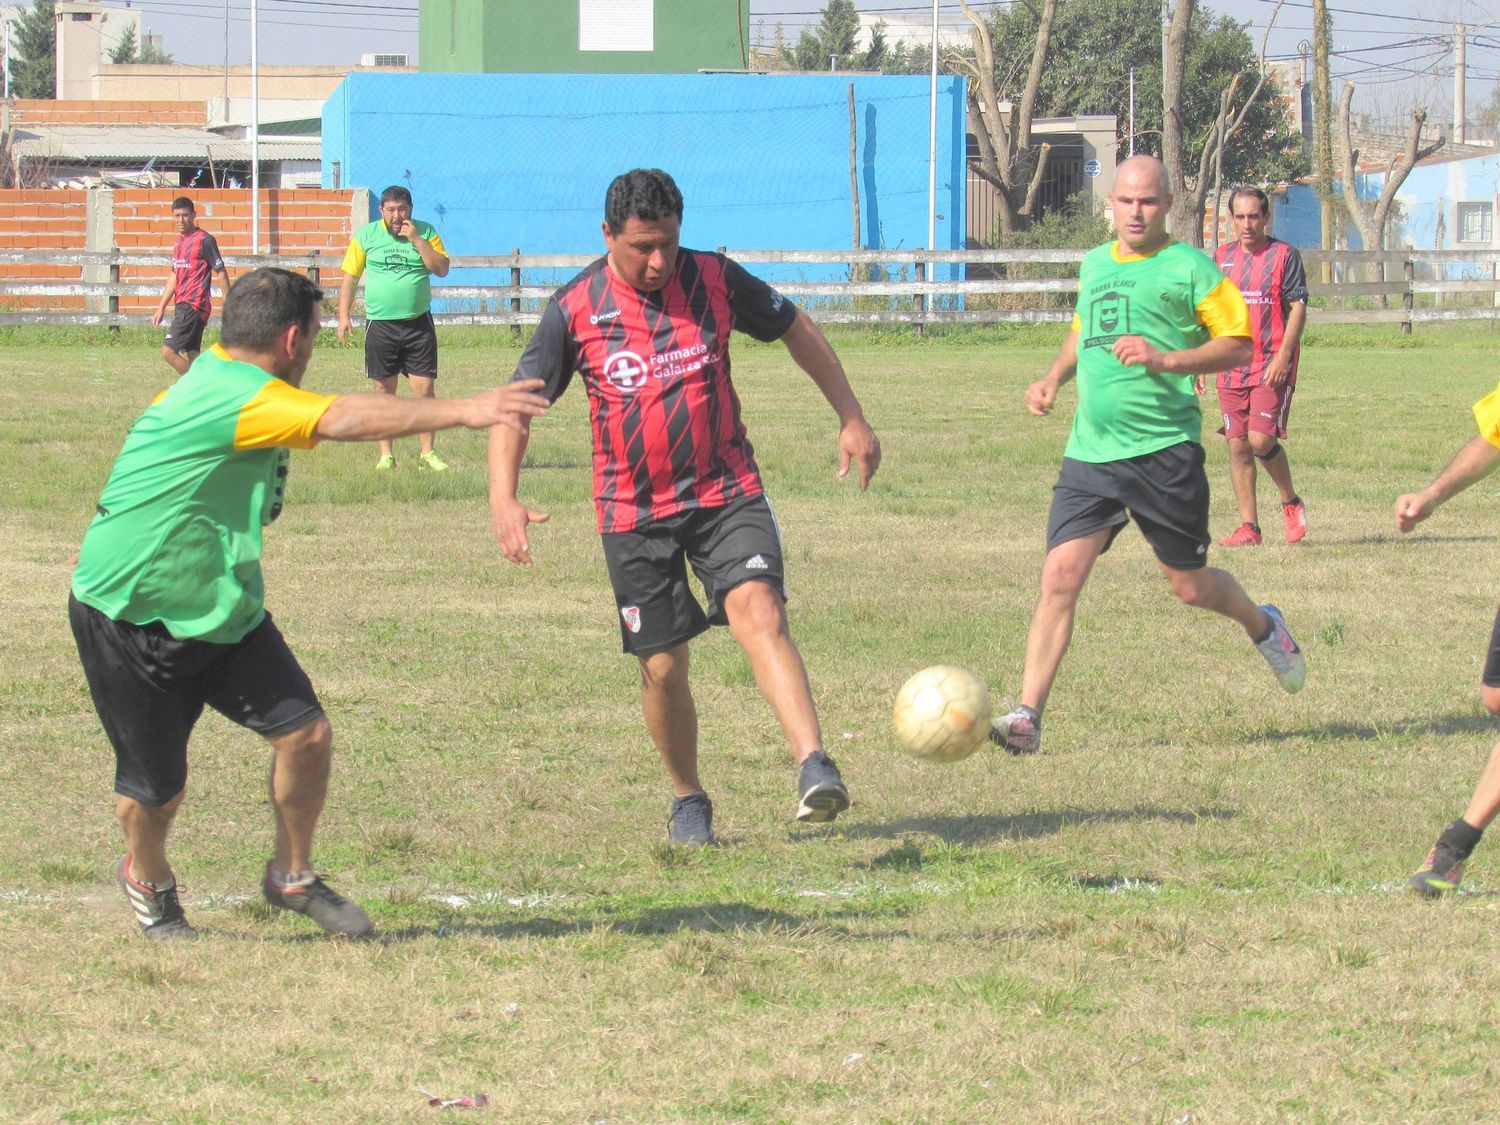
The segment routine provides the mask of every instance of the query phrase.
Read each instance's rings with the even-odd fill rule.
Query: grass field
[[[382,936],[365,944],[322,940],[304,920],[270,915],[253,896],[271,838],[258,740],[214,715],[200,725],[172,855],[202,942],[162,949],[141,940],[115,886],[110,753],[89,704],[64,616],[70,561],[126,427],[169,375],[152,340],[10,341],[0,355],[0,747],[0,781],[12,807],[0,823],[0,1022],[8,1029],[0,1118],[39,1121],[384,1121],[428,1118],[426,1095],[488,1094],[488,1118],[509,1121],[1457,1121],[1489,1117],[1500,1061],[1500,844],[1481,844],[1463,894],[1436,904],[1409,898],[1403,880],[1465,800],[1496,734],[1476,695],[1494,603],[1499,483],[1477,485],[1407,539],[1393,531],[1394,495],[1425,483],[1474,432],[1468,406],[1495,385],[1494,335],[1456,330],[1416,338],[1313,335],[1287,443],[1312,530],[1296,549],[1280,543],[1270,482],[1262,481],[1266,546],[1216,555],[1258,600],[1278,602],[1308,655],[1308,688],[1288,698],[1235,625],[1173,604],[1138,533],[1128,530],[1094,573],[1035,759],[985,753],[947,768],[908,759],[889,736],[888,704],[908,673],[936,661],[964,664],[1012,699],[1041,562],[1044,518],[1071,411],[1033,420],[1020,396],[1052,356],[1054,333],[931,340],[851,335],[836,340],[887,454],[869,494],[834,478],[832,414],[779,347],[740,346],[735,377],[787,542],[793,625],[855,807],[829,827],[793,823],[795,770],[737,648],[722,630],[694,645],[705,767],[725,847],[691,854],[663,846],[669,791],[638,716],[634,662],[622,657],[588,495],[588,422],[576,391],[536,426],[522,495],[553,518],[533,535],[534,571],[503,563],[488,528],[482,434],[441,436],[451,475],[418,475],[408,440],[394,476],[373,475],[374,447],[329,446],[294,457],[287,510],[268,535],[268,604],[319,688],[336,730],[335,778],[317,854],[332,883],[369,907]],[[453,394],[509,375],[516,353],[507,334],[450,340],[439,390]],[[327,347],[314,358],[310,388],[361,390],[358,352]],[[1207,431],[1216,534],[1236,523],[1221,439]]]

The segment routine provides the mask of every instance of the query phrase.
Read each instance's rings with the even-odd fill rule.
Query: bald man
[[[1041,592],[1028,633],[1020,706],[993,720],[991,740],[1018,755],[1040,749],[1042,715],[1073,631],[1077,601],[1095,562],[1133,515],[1173,592],[1183,602],[1232,618],[1242,626],[1289,693],[1299,691],[1305,679],[1305,659],[1275,606],[1255,604],[1228,572],[1207,566],[1209,492],[1201,443],[1202,418],[1193,378],[1245,365],[1252,352],[1247,307],[1241,292],[1202,251],[1172,239],[1165,228],[1173,200],[1164,166],[1154,157],[1136,156],[1120,164],[1109,201],[1117,240],[1090,251],[1081,264],[1076,314],[1061,349],[1045,377],[1027,388],[1027,407],[1037,417],[1051,413],[1060,386],[1077,376],[1078,403],[1050,511]]]

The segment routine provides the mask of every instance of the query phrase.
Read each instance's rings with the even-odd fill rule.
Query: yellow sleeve
[[[362,246],[357,239],[351,239],[340,268],[342,273],[349,276],[358,277],[364,272],[366,264],[366,256]]]
[[[1473,412],[1479,432],[1491,445],[1500,448],[1500,385],[1495,390],[1474,404]]]
[[[241,408],[235,430],[234,447],[240,449],[279,447],[310,449],[317,445],[316,429],[318,422],[337,396],[323,396],[299,389],[280,379],[272,378]]]
[[[1247,306],[1242,294],[1235,283],[1227,277],[1223,277],[1196,307],[1198,318],[1213,338],[1228,336],[1249,338],[1251,334]]]
[[[1077,332],[1081,332],[1082,324],[1081,317],[1079,313],[1075,311],[1071,323],[1071,331]]]
[[[430,246],[436,251],[446,257],[449,256],[438,232],[434,229],[431,236],[428,240]]]

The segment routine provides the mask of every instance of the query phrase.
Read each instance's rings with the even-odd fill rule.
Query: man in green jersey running
[[[437,339],[431,312],[431,275],[446,277],[450,264],[443,242],[432,224],[412,219],[413,198],[406,188],[393,184],[381,194],[380,218],[355,231],[343,260],[336,335],[342,345],[351,329],[350,317],[357,280],[367,273],[365,288],[366,322],[365,354],[366,374],[383,394],[396,395],[399,376],[405,373],[414,396],[433,398],[437,373]],[[419,467],[444,472],[450,467],[435,452],[432,432],[419,433]],[[376,469],[387,470],[396,466],[392,441],[382,439]]]
[[[1047,375],[1027,388],[1027,404],[1033,415],[1049,414],[1062,384],[1078,376],[1078,404],[1050,512],[1041,593],[1028,634],[1020,707],[993,720],[991,739],[1015,753],[1035,752],[1040,746],[1042,713],[1072,634],[1077,601],[1094,564],[1131,517],[1137,521],[1177,598],[1239,621],[1289,693],[1299,691],[1305,679],[1304,658],[1275,606],[1257,606],[1228,571],[1207,567],[1209,492],[1200,440],[1203,422],[1192,378],[1247,364],[1251,351],[1247,306],[1239,290],[1202,251],[1172,239],[1165,228],[1172,202],[1165,166],[1153,157],[1136,156],[1119,165],[1110,204],[1118,240],[1090,251],[1081,264],[1077,308],[1071,328]]]
[[[135,421],[110,472],[73,573],[68,612],[92,698],[116,757],[116,811],[129,848],[117,867],[118,881],[145,935],[156,940],[196,937],[183,913],[165,849],[168,832],[185,792],[188,738],[205,705],[265,738],[273,751],[269,782],[276,843],[261,886],[271,905],[306,915],[331,932],[360,937],[371,929],[366,912],[328,887],[314,872],[310,850],[328,783],[332,729],[307,677],[263,606],[262,530],[282,509],[290,448],[310,449],[321,440],[365,441],[457,426],[481,429],[543,412],[548,402],[533,392],[542,382],[514,383],[469,398],[410,401],[380,394],[321,396],[299,388],[318,333],[322,292],[302,275],[269,268],[249,272],[232,287],[223,306],[221,339]]]

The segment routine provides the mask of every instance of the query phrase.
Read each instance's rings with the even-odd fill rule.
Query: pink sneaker
[[[1257,546],[1261,544],[1262,538],[1260,531],[1254,524],[1245,522],[1232,533],[1219,541],[1219,545],[1232,548]]]
[[[1296,543],[1303,539],[1307,531],[1307,521],[1305,503],[1298,497],[1292,501],[1281,506],[1285,524],[1285,539],[1288,544]]]

